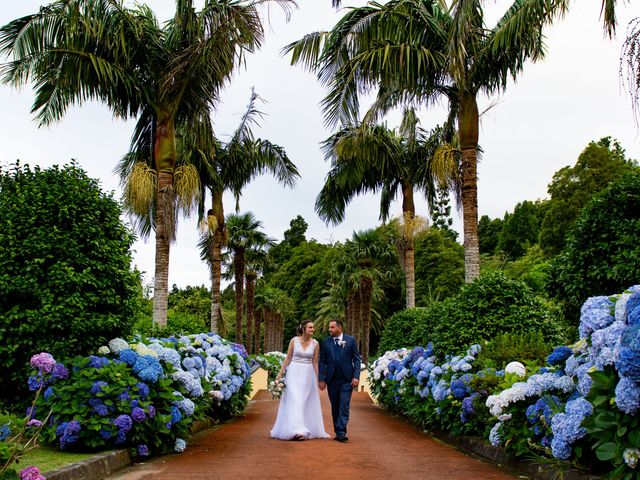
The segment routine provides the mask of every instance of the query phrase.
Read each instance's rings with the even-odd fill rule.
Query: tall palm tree
[[[438,128],[431,132],[427,132],[418,126],[419,120],[413,108],[405,108],[400,129],[392,130],[382,125],[358,125],[345,127],[327,139],[323,144],[326,158],[331,161],[331,169],[326,178],[325,183],[316,201],[316,211],[324,221],[338,223],[344,219],[346,206],[357,194],[381,191],[380,216],[383,221],[388,220],[391,202],[400,195],[402,199],[403,224],[408,228],[403,229],[402,262],[405,273],[407,308],[415,307],[414,245],[411,227],[415,221],[415,208],[414,195],[416,191],[423,193],[431,205],[435,197],[436,184],[430,167],[432,158],[443,139],[443,129]]]
[[[262,223],[250,212],[242,214],[231,214],[227,216],[226,221],[228,236],[227,246],[233,253],[233,267],[235,282],[236,331],[235,338],[236,343],[243,343],[243,331],[242,326],[244,307],[244,281],[246,265],[246,251],[257,245],[263,245],[267,244],[269,240],[265,233],[260,230]]]
[[[14,20],[0,29],[0,53],[13,58],[0,69],[3,82],[18,86],[33,81],[37,95],[32,109],[41,125],[60,120],[70,105],[96,99],[107,105],[116,117],[138,119],[132,138],[130,153],[120,167],[122,176],[130,179],[135,163],[142,162],[153,179],[145,182],[155,184],[155,198],[131,198],[129,204],[132,211],[142,216],[152,216],[156,235],[156,255],[153,317],[156,323],[166,325],[167,311],[169,247],[174,238],[174,185],[177,161],[176,129],[208,113],[217,100],[220,92],[245,54],[259,47],[263,38],[263,26],[257,7],[266,1],[206,0],[202,9],[196,12],[192,0],[177,0],[173,19],[161,26],[150,8],[142,3],[128,9],[120,0],[57,0],[33,14]],[[292,0],[272,0],[287,9]],[[139,188],[131,187],[129,193],[141,192]]]
[[[246,343],[248,354],[254,353],[255,337],[255,332],[259,332],[259,324],[257,324],[255,314],[255,294],[256,282],[264,267],[268,259],[267,248],[274,244],[274,240],[269,238],[263,238],[252,244],[250,248],[246,250],[245,255],[246,262],[245,267],[246,305],[247,314],[246,329],[247,342]]]
[[[376,90],[377,98],[365,119],[373,119],[394,107],[411,102],[429,104],[444,96],[450,103],[450,117],[457,120],[459,147],[457,151],[461,173],[458,184],[462,204],[465,253],[465,275],[467,282],[479,277],[479,247],[477,229],[477,171],[479,116],[477,97],[479,93],[492,94],[505,89],[510,78],[517,78],[527,60],[540,60],[544,55],[542,28],[567,10],[569,0],[515,0],[493,28],[486,28],[482,0],[454,0],[448,5],[443,1],[423,0],[392,0],[386,3],[370,2],[367,6],[350,10],[330,32],[313,33],[288,46],[285,51],[292,52],[292,63],[298,63],[318,73],[318,79],[330,89],[322,104],[328,125],[353,124],[359,113],[359,95]],[[451,164],[452,155],[444,156]],[[448,170],[455,171],[459,166],[454,165]]]
[[[213,145],[205,145],[195,151],[190,161],[196,165],[203,190],[201,198],[204,199],[207,190],[211,198],[211,206],[206,215],[206,232],[201,238],[199,244],[202,259],[209,263],[211,269],[212,291],[211,330],[216,331],[222,309],[220,289],[221,265],[221,252],[227,237],[223,200],[223,193],[230,190],[236,198],[236,207],[242,191],[250,181],[258,175],[270,173],[280,183],[286,186],[293,186],[299,174],[297,169],[282,147],[260,138],[254,138],[253,129],[264,114],[257,109],[256,105],[260,98],[253,90],[247,108],[238,126],[228,142],[213,141]],[[211,133],[203,138],[213,138],[212,127],[208,121],[192,131],[204,130]],[[200,203],[200,217],[204,217],[204,203]]]

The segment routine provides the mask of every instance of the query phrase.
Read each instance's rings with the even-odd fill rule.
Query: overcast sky
[[[482,118],[480,142],[485,154],[480,165],[478,194],[480,215],[501,216],[521,201],[545,198],[547,185],[555,171],[574,162],[587,144],[604,136],[617,137],[630,158],[640,158],[640,148],[630,100],[619,80],[619,59],[627,23],[639,14],[638,1],[618,8],[620,24],[617,40],[605,39],[599,16],[600,0],[574,1],[568,15],[546,31],[547,57],[541,62],[527,65],[516,84],[511,83],[503,95],[481,101],[481,110],[495,104]],[[322,242],[342,241],[355,231],[378,225],[378,199],[371,196],[357,199],[348,208],[345,221],[340,226],[325,226],[314,213],[314,202],[328,168],[319,149],[319,143],[332,133],[324,129],[318,105],[324,94],[313,75],[289,64],[289,59],[280,56],[280,48],[310,32],[331,28],[344,12],[334,12],[330,0],[298,0],[299,6],[287,24],[279,8],[269,10],[270,25],[263,49],[248,59],[246,68],[239,71],[223,94],[222,102],[213,119],[217,135],[224,140],[235,128],[253,87],[267,102],[260,109],[268,114],[256,134],[284,147],[301,172],[301,178],[294,189],[284,189],[269,178],[258,179],[247,188],[241,199],[241,211],[251,211],[261,220],[268,235],[279,240],[295,215],[302,215],[310,225],[306,236]],[[29,86],[18,91],[0,85],[0,163],[5,164],[20,159],[21,163],[46,167],[75,159],[91,176],[99,179],[104,190],[120,193],[119,181],[112,169],[127,150],[134,123],[113,120],[108,110],[97,103],[71,109],[62,121],[48,128],[37,128],[30,111],[34,96]],[[198,234],[195,218],[180,220],[177,242],[172,248],[168,283],[180,286],[210,284],[206,266],[200,262],[196,246]],[[146,242],[139,240],[134,245],[136,266],[145,273],[145,283],[152,282],[154,266],[154,242],[152,237]],[[36,0],[5,1],[0,10],[0,25],[36,10],[47,2]],[[146,0],[161,19],[169,18],[173,12],[174,0]],[[421,114],[422,127],[428,129],[443,121],[444,107]],[[490,19],[502,13],[512,1],[486,2]],[[426,203],[420,200],[416,206],[418,215],[428,216]],[[228,196],[225,206],[227,214],[233,210],[234,203]],[[461,231],[459,214],[454,212],[455,228]],[[358,6],[366,2],[345,0],[342,4]],[[395,215],[401,214],[400,205],[395,206]],[[388,119],[392,126],[397,117]]]

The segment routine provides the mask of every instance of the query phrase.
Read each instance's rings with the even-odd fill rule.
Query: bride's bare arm
[[[319,360],[319,355],[320,345],[318,344],[315,349],[314,351],[313,364],[316,376],[316,380],[317,379],[319,378],[319,372],[318,368]]]
[[[292,338],[289,344],[287,354],[279,372],[276,378],[277,380],[281,379],[284,372],[291,362],[293,353],[293,340]]]

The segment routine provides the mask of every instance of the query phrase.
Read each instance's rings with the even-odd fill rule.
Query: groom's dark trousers
[[[350,404],[353,388],[351,384],[352,379],[346,379],[342,377],[336,378],[335,376],[327,385],[327,389],[332,409],[332,413],[334,429],[336,436],[341,437],[346,436],[347,429],[347,425],[349,418]]]

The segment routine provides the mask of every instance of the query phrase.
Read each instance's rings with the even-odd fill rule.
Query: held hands
[[[322,391],[326,389],[326,382],[322,381],[319,381],[318,384],[319,389]]]

